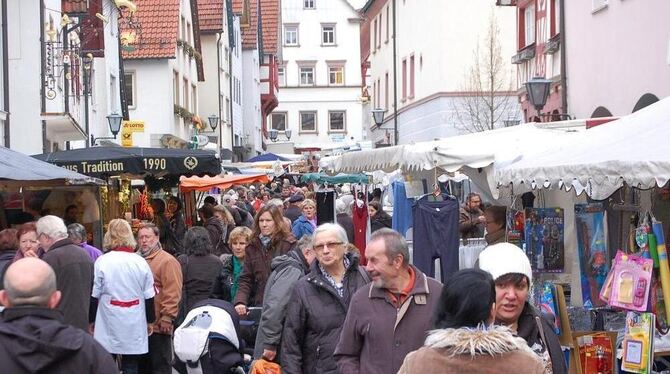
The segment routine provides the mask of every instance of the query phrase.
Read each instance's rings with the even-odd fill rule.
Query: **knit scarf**
[[[153,247],[148,250],[149,251],[144,252],[140,249],[136,252],[144,258],[146,258],[148,257],[153,253],[160,249],[161,247],[160,243],[158,243]]]
[[[267,248],[272,239],[270,236],[262,235],[263,234],[259,235],[259,239],[261,243],[264,248]]]

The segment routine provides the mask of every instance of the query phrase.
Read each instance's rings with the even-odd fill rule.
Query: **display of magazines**
[[[527,208],[525,212],[524,235],[525,238],[524,249],[530,260],[534,272],[563,272],[565,259],[564,252],[564,211],[560,208]]]
[[[655,315],[651,313],[644,313],[628,312],[626,320],[625,335],[622,343],[623,353],[622,364],[621,368],[627,372],[644,374],[651,373],[653,361],[655,325]]]
[[[583,306],[589,308],[604,306],[605,304],[598,296],[602,288],[610,268],[610,255],[607,243],[607,222],[604,206],[600,203],[595,203],[591,204],[575,204],[575,222],[576,226],[578,255],[580,267],[580,272]]]

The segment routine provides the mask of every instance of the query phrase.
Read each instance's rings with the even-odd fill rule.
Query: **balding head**
[[[26,306],[29,305],[52,308],[51,309],[55,308],[60,300],[61,295],[56,286],[56,277],[54,272],[48,264],[40,259],[27,257],[19,260],[9,266],[4,275],[4,290],[0,291],[0,302],[6,307]]]

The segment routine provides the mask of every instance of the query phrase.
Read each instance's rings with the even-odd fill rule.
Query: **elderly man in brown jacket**
[[[154,277],[154,286],[156,290],[156,295],[154,300],[156,321],[153,327],[153,334],[149,336],[149,353],[143,357],[140,368],[142,373],[167,374],[172,374],[172,343],[173,321],[178,316],[179,306],[182,295],[182,287],[183,281],[180,263],[171,255],[162,249],[159,240],[159,229],[153,224],[144,224],[138,231],[139,254],[147,260]]]
[[[428,277],[409,263],[409,252],[407,244],[402,236],[394,230],[384,228],[373,233],[365,252],[368,261],[366,267],[372,279],[372,284],[359,289],[352,298],[335,353],[338,367],[341,374],[394,374],[398,372],[406,355],[422,346],[432,325],[433,313],[441,292],[442,286],[438,281]]]

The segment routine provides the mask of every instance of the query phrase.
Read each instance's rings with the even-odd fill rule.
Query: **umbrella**
[[[284,157],[279,156],[273,153],[267,153],[252,158],[246,161],[247,162],[256,162],[275,161],[277,160],[282,161],[292,161]]]
[[[34,185],[53,185],[76,184],[103,184],[105,183],[101,180],[77,173],[36,159],[24,154],[0,146],[0,180],[2,185],[19,184],[29,181]]]

